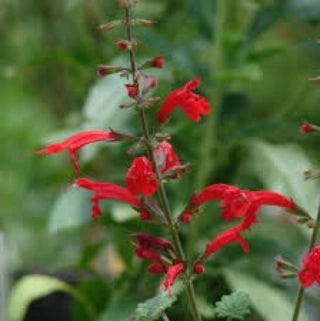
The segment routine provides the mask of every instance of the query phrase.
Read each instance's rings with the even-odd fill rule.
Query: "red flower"
[[[157,165],[158,168],[161,174],[164,175],[169,171],[173,171],[180,168],[181,164],[170,143],[166,141],[163,141],[157,145],[153,152]],[[179,178],[178,174],[173,173],[172,178]]]
[[[304,288],[308,288],[309,287],[315,282],[320,286],[320,246],[316,246],[318,247],[315,247],[306,255],[302,264],[302,270],[298,273],[298,277],[301,284]]]
[[[135,233],[131,235],[134,237],[138,240],[138,243],[139,247],[147,248],[150,249],[150,248],[157,249],[167,250],[167,249],[172,247],[172,244],[168,240],[150,235],[142,233]]]
[[[93,219],[96,219],[102,212],[99,205],[99,200],[115,200],[127,203],[131,205],[136,208],[140,208],[141,204],[140,200],[133,194],[125,188],[121,186],[106,182],[97,182],[84,178],[79,178],[75,180],[74,184],[79,187],[87,189],[95,193],[91,199],[92,205],[92,213],[91,215]]]
[[[166,98],[163,103],[161,108],[157,113],[157,117],[159,124],[163,124],[175,108],[179,106],[186,115],[191,121],[196,122],[200,121],[200,115],[206,115],[210,112],[210,108],[209,103],[206,98],[192,92],[192,90],[198,87],[200,83],[200,78],[195,78],[187,83],[182,87],[170,93]]]
[[[183,262],[179,262],[177,263],[172,265],[168,267],[167,273],[165,279],[162,283],[162,286],[166,289],[170,291],[170,290],[179,274],[181,274],[184,268],[184,264]]]
[[[151,66],[157,68],[163,68],[163,60],[162,56],[158,56],[154,58],[151,62]]]
[[[296,207],[293,201],[276,192],[270,191],[254,191],[242,190],[235,186],[224,184],[214,184],[205,188],[200,194],[193,196],[191,203],[191,207],[196,208],[202,205],[204,202],[218,199],[222,200],[220,204],[223,207],[222,216],[225,220],[230,221],[238,217],[244,217],[243,228],[249,228],[252,224],[256,222],[256,213],[260,210],[261,206],[267,205],[272,206],[280,206],[292,210]]]
[[[137,157],[133,160],[132,164],[127,173],[126,178],[126,185],[129,191],[134,194],[142,193],[144,196],[150,197],[156,192],[157,188],[157,181],[156,176],[152,168],[152,164],[147,158],[142,156],[143,157]]]
[[[207,245],[205,253],[205,257],[208,257],[227,245],[234,242],[238,242],[242,248],[245,253],[249,253],[249,247],[247,243],[241,235],[240,233],[242,230],[240,226],[236,226],[231,228],[224,231],[218,235]]]
[[[79,149],[88,144],[100,141],[114,141],[120,139],[120,135],[119,135],[112,131],[84,131],[73,135],[64,141],[57,143],[51,144],[42,149],[35,152],[37,154],[53,154],[58,153],[66,149],[69,152],[74,169],[78,175],[80,171],[77,161],[77,156],[76,154]]]

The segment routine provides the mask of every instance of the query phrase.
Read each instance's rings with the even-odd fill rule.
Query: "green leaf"
[[[55,203],[52,210],[50,214],[48,225],[48,229],[50,233],[55,233],[64,229],[72,228],[81,226],[86,223],[90,220],[90,193],[84,190],[73,188],[69,188],[67,191],[60,195],[60,196]]]
[[[233,290],[243,290],[249,294],[252,305],[259,313],[265,321],[288,320],[293,313],[294,305],[294,301],[290,302],[282,292],[275,288],[263,282],[251,277],[229,269],[225,269],[224,274],[228,283]],[[308,321],[302,311],[299,320],[300,321]]]
[[[229,295],[224,295],[219,302],[216,303],[215,311],[218,317],[228,317],[240,320],[244,320],[245,316],[247,316],[250,312],[250,301],[248,293],[241,291],[236,291]]]
[[[249,143],[250,156],[249,157],[249,165],[251,169],[259,178],[267,188],[284,194],[289,197],[293,198],[296,203],[308,211],[314,217],[317,210],[318,188],[319,184],[315,181],[305,181],[303,177],[303,172],[313,167],[301,148],[293,144],[279,145],[274,145],[258,140],[254,140]]]
[[[143,303],[139,303],[133,315],[129,321],[150,321],[158,319],[161,315],[161,313],[171,306],[177,299],[177,295],[182,291],[184,287],[182,282],[177,282],[172,288],[172,294],[170,295],[168,291],[163,291],[157,296],[147,300]]]
[[[101,316],[98,321],[128,321],[130,316],[136,305],[132,298],[125,297],[121,297],[120,299],[115,300],[115,301],[110,303],[110,304],[105,311]]]
[[[16,283],[12,290],[9,298],[8,307],[7,313],[8,321],[23,321],[28,308],[31,303],[35,300],[39,299],[48,295],[54,292],[59,291],[70,293],[71,287],[66,283],[58,279],[52,277],[41,275],[30,275],[24,277]]]

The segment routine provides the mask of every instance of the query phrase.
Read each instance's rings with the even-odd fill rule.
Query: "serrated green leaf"
[[[31,303],[35,300],[46,296],[54,292],[59,291],[70,293],[71,287],[66,283],[58,279],[49,276],[39,275],[30,275],[24,277],[16,283],[12,290],[9,298],[8,307],[7,313],[8,321],[23,321],[28,308]]]
[[[248,293],[241,291],[236,291],[229,295],[224,295],[219,302],[216,303],[215,311],[218,317],[229,317],[240,320],[244,320],[245,316],[247,316],[250,312],[250,301]]]
[[[293,198],[296,203],[307,210],[313,217],[317,210],[318,188],[319,184],[315,181],[305,181],[303,177],[303,172],[313,167],[301,148],[295,145],[290,144],[284,145],[274,145],[258,140],[254,140],[249,143],[250,157],[249,162],[251,170],[257,175],[267,188],[284,194],[289,197]]]
[[[170,295],[168,291],[164,291],[155,297],[148,300],[143,303],[139,303],[133,315],[129,321],[150,321],[158,319],[161,315],[161,313],[171,306],[177,299],[177,295],[182,291],[184,287],[182,282],[177,282],[172,289],[172,294]]]
[[[50,214],[48,225],[48,232],[53,233],[66,229],[81,226],[86,223],[90,220],[90,193],[84,190],[74,188],[70,188],[59,197],[55,203],[52,210]]]
[[[249,275],[245,275],[230,269],[224,269],[224,275],[228,283],[233,290],[243,290],[249,294],[252,305],[259,313],[265,321],[288,320],[293,312],[294,306],[294,302],[290,302],[282,292],[275,288],[261,281],[251,277]],[[307,318],[302,311],[298,321],[307,321]]]

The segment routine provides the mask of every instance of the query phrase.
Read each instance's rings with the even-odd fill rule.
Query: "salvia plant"
[[[171,135],[165,130],[171,114],[180,108],[181,122],[192,122],[196,127],[213,109],[208,99],[197,92],[201,87],[201,79],[196,76],[192,80],[187,80],[163,98],[155,97],[152,92],[158,85],[158,79],[149,73],[150,68],[164,68],[164,58],[159,55],[138,64],[136,57],[140,43],[134,36],[133,31],[136,26],[151,27],[155,21],[132,16],[137,0],[118,0],[124,12],[124,18],[100,25],[101,32],[108,32],[115,28],[122,27],[125,31],[123,38],[116,41],[116,45],[121,54],[127,55],[128,63],[125,67],[106,64],[99,65],[97,71],[98,77],[106,77],[117,72],[125,81],[124,89],[127,94],[127,102],[119,106],[124,113],[128,109],[134,109],[141,125],[132,132],[123,132],[121,128],[111,128],[107,130],[89,130],[76,133],[62,141],[48,145],[35,153],[50,155],[68,151],[76,177],[71,188],[85,189],[92,193],[91,202],[91,219],[98,220],[104,214],[100,202],[110,200],[125,203],[135,211],[141,222],[141,229],[129,235],[128,240],[132,245],[132,250],[137,258],[148,262],[147,272],[161,280],[157,296],[139,305],[135,312],[131,314],[130,320],[170,320],[166,311],[173,303],[181,292],[185,291],[189,301],[188,308],[191,316],[187,320],[202,321],[202,316],[199,309],[199,300],[194,288],[194,283],[199,275],[206,273],[206,263],[210,260],[214,260],[217,252],[233,243],[237,243],[246,255],[250,255],[250,246],[245,237],[260,223],[259,214],[260,209],[265,206],[277,206],[289,215],[296,218],[296,222],[303,224],[312,231],[309,250],[300,266],[296,266],[279,255],[275,257],[276,269],[282,278],[297,278],[300,285],[292,321],[297,321],[305,289],[310,287],[314,282],[320,285],[320,247],[316,243],[320,220],[320,210],[315,220],[291,198],[270,190],[250,190],[221,182],[213,182],[207,186],[203,186],[197,191],[195,186],[192,195],[186,195],[187,200],[181,210],[175,213],[170,202],[170,195],[167,188],[169,184],[182,185],[184,176],[188,175],[190,164],[186,161],[182,161],[175,151]],[[122,185],[83,177],[77,155],[78,151],[88,145],[101,142],[125,142],[130,145],[128,156],[131,163],[124,177]],[[196,257],[189,257],[180,234],[181,229],[187,230],[192,224],[195,216],[205,215],[205,203],[218,201],[221,208],[221,220],[226,221],[229,227],[212,237],[198,252]],[[215,317],[229,320],[244,320],[250,313],[250,299],[244,291],[237,291],[230,295],[222,297],[220,302],[216,302]],[[160,236],[143,232],[145,224],[156,224],[164,230]],[[320,133],[320,129],[315,125],[305,122],[301,127],[302,134]],[[320,170],[310,170],[305,173],[306,178],[318,178]]]

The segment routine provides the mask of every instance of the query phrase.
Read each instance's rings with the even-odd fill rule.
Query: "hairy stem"
[[[304,293],[304,288],[301,286],[300,285],[298,292],[296,300],[295,307],[292,319],[292,321],[297,321],[300,311],[303,299]],[[318,234],[319,234],[320,220],[320,204],[318,208],[317,217],[315,223],[315,227],[314,227],[312,235],[310,240],[309,247],[309,251],[315,246]]]
[[[161,175],[156,165],[156,161],[153,153],[152,138],[150,134],[144,108],[142,106],[139,110],[139,116],[148,155],[154,167],[158,183],[158,194],[162,208],[171,237],[177,258],[181,260],[185,260],[185,256],[182,247],[179,235],[174,221],[165,187],[161,179]],[[194,321],[201,321],[201,317],[198,309],[192,280],[188,268],[184,274],[184,279]],[[137,71],[133,49],[130,47],[129,54],[131,69],[132,79],[137,89],[138,95],[140,92],[138,78],[136,75]],[[131,23],[130,6],[126,6],[125,10],[126,14],[126,26],[127,38],[129,42],[132,41],[131,28]]]

